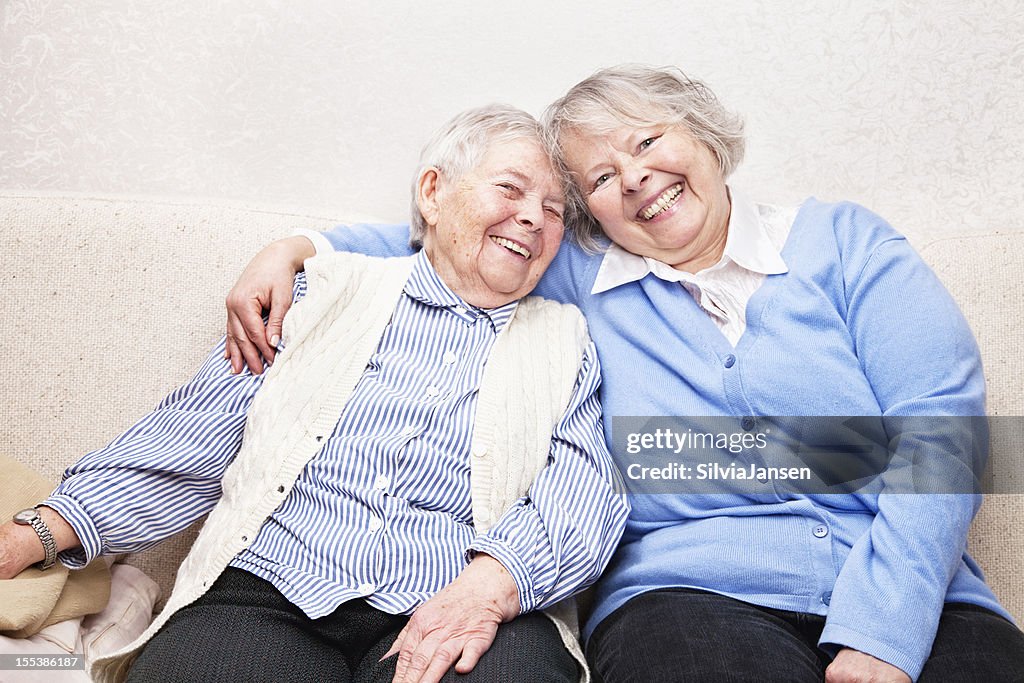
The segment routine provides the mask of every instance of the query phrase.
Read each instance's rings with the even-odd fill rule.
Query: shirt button
[[[375,592],[376,588],[373,584],[367,583],[363,583],[358,586],[357,590],[360,595],[364,597],[371,595]]]
[[[460,306],[456,306],[454,309],[455,312],[460,315],[464,315],[468,312],[467,311],[464,307]]]
[[[431,385],[426,388],[425,392],[427,396],[431,397],[435,397],[440,394],[440,390],[436,385]]]
[[[456,362],[457,358],[456,354],[451,351],[446,351],[443,356],[443,363],[446,365],[450,365]]]
[[[755,422],[753,417],[748,416],[741,419],[741,426],[744,431],[749,431],[754,428]]]
[[[725,368],[729,368],[733,367],[736,361],[735,355],[729,354],[723,359],[723,363]]]
[[[387,488],[390,483],[390,478],[383,474],[379,474],[374,483],[374,487],[379,490],[383,490]]]
[[[828,534],[828,528],[824,525],[818,525],[814,527],[812,532],[815,537],[820,538],[825,538]]]
[[[820,599],[823,604],[827,606],[830,605],[832,594],[831,590],[822,594]]]
[[[376,516],[372,516],[369,521],[369,529],[373,532],[380,530],[383,526],[383,520]]]
[[[405,425],[400,432],[400,436],[405,437],[410,437],[416,432],[416,428],[412,425]]]

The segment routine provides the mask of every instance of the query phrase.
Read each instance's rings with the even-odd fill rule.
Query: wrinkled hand
[[[17,525],[12,522],[7,522],[0,526],[0,580],[13,578],[26,568],[44,559],[45,555],[42,545],[32,528]]]
[[[848,648],[843,648],[826,670],[825,683],[911,683],[910,677],[900,669],[868,654]]]
[[[383,659],[399,653],[393,683],[437,683],[454,664],[457,673],[469,673],[492,644],[499,625],[518,616],[520,608],[517,589],[511,576],[499,562],[486,555],[478,555],[454,581],[418,608]]]
[[[0,524],[0,580],[13,578],[32,565],[42,562],[45,558],[45,550],[36,532],[30,526],[14,524],[13,520]],[[79,546],[80,542],[75,532],[67,521],[50,507],[39,507],[39,512],[50,530],[59,551]]]
[[[314,255],[315,251],[309,240],[304,237],[298,236],[276,241],[263,249],[249,263],[227,296],[226,305],[228,313],[225,358],[230,359],[232,372],[239,373],[246,364],[254,375],[263,371],[263,359],[272,364],[276,345],[280,337],[284,316],[291,305],[294,276],[301,267],[302,261]],[[268,322],[265,328],[262,317],[263,310],[269,310]]]

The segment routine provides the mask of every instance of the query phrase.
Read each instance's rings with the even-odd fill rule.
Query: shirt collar
[[[770,240],[756,204],[729,187],[731,206],[727,238],[722,257],[718,263],[701,272],[719,269],[731,261],[750,271],[767,275],[785,273],[788,269],[779,251]],[[678,272],[667,265],[654,259],[633,254],[613,243],[604,256],[591,292],[597,294],[643,278],[650,273],[660,278],[679,281]]]
[[[415,256],[413,269],[404,289],[404,293],[411,298],[429,306],[448,309],[454,315],[470,325],[482,317],[488,320],[496,332],[500,332],[515,312],[518,300],[492,309],[482,309],[469,304],[456,294],[451,289],[436,272],[424,250],[420,250]]]

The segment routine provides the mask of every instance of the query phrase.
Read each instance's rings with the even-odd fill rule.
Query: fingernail
[[[271,338],[270,342],[272,346],[276,347],[279,345],[280,341],[280,336],[276,334],[271,337]]]

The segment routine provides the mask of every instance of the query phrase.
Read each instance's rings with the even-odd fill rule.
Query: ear
[[[439,195],[444,181],[436,167],[431,166],[423,169],[418,178],[416,186],[416,200],[417,206],[427,226],[436,226],[439,213]]]

